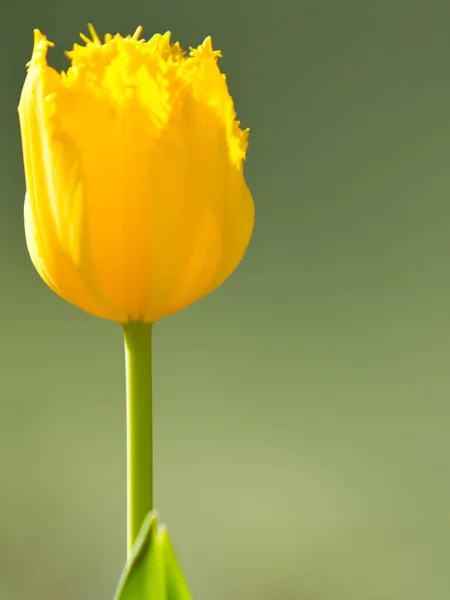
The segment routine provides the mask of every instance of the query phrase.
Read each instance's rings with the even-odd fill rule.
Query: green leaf
[[[133,549],[132,554],[121,576],[114,600],[193,600],[189,591],[169,538],[167,530],[164,526],[158,525],[157,518],[154,513],[150,513],[145,519]]]

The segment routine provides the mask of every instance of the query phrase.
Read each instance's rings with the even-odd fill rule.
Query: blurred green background
[[[186,47],[200,43],[209,33],[224,55],[222,62],[242,123],[252,129],[246,174],[257,205],[257,223],[250,248],[237,273],[209,298],[156,324],[154,341],[156,469],[156,505],[166,523],[196,600],[449,600],[450,589],[450,3],[407,0],[201,0],[195,1],[3,0],[0,10],[0,276],[0,600],[111,600],[125,557],[125,439],[123,350],[120,327],[82,313],[50,292],[35,272],[26,252],[22,220],[24,181],[16,107],[31,51],[33,27],[40,27],[56,44],[49,61],[60,69],[68,66],[63,56],[91,20],[100,33],[131,33],[142,23],[145,35],[168,30]]]

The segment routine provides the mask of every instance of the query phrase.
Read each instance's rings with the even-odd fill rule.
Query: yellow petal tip
[[[92,42],[97,45],[101,45],[101,41],[92,23],[88,23],[88,29],[92,39]]]
[[[139,40],[139,39],[141,35],[143,30],[143,26],[139,25],[141,26],[138,26],[132,37],[132,40],[136,40],[135,41]]]
[[[45,62],[48,47],[54,46],[53,42],[49,41],[45,35],[41,33],[40,29],[34,29],[34,37],[33,50],[31,60],[27,63],[27,67],[30,67],[33,63],[40,62]]]
[[[219,50],[214,50],[213,45],[212,38],[211,36],[207,36],[199,47],[195,49],[191,49],[191,55],[201,54],[205,56],[210,56],[216,58],[221,58],[223,53]]]

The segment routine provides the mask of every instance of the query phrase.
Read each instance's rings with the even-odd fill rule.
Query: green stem
[[[147,323],[135,321],[123,326],[125,345],[126,372],[127,418],[127,553],[129,557],[145,517],[153,508],[153,447],[152,424],[152,377],[151,354],[152,325]]]

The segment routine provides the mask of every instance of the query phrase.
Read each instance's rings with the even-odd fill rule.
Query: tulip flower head
[[[64,299],[93,314],[123,324],[135,319],[151,323],[200,299],[218,287],[236,269],[248,246],[254,224],[254,204],[243,173],[249,131],[241,130],[225,80],[216,63],[220,53],[213,50],[210,38],[187,54],[170,41],[170,33],[154,35],[148,42],[140,39],[141,28],[132,36],[106,35],[103,44],[92,27],[91,39],[81,36],[86,46],[76,45],[68,55],[72,63],[67,72],[59,73],[46,63],[47,48],[52,45],[39,31],[35,31],[34,47],[19,106],[26,179],[25,226],[27,244],[33,264],[46,283]]]

